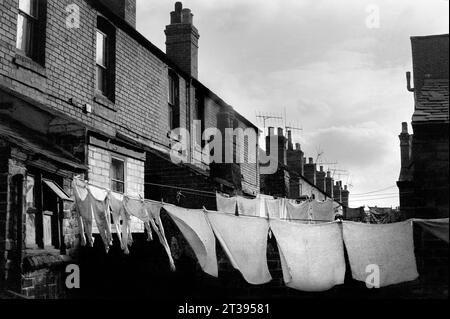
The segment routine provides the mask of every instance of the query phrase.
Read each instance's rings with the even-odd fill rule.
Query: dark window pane
[[[96,78],[96,89],[100,91],[104,93],[106,92],[105,86],[106,88],[105,74],[106,76],[106,70],[102,68],[103,67],[97,65]]]
[[[112,158],[111,165],[111,187],[113,191],[121,193],[124,193],[125,189],[125,184],[124,182],[125,178],[124,165],[124,161],[114,158]]]
[[[125,189],[124,191],[124,183],[115,181],[113,181],[112,184],[112,191],[119,193],[124,193]]]
[[[168,107],[168,114],[169,128],[171,129],[175,128],[173,126],[173,107],[174,106],[170,105]]]

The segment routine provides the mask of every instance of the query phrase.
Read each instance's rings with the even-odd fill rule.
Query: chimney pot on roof
[[[183,8],[181,14],[181,23],[186,24],[192,24],[193,22],[193,14],[192,14],[190,9],[186,8]]]
[[[320,166],[320,172],[323,172],[323,166]]]
[[[296,150],[299,150],[297,151],[301,150],[301,144],[300,143],[296,143],[295,146],[296,146]]]
[[[402,133],[408,133],[408,126],[407,122],[402,122]]]
[[[348,191],[347,190],[347,185],[345,185],[344,188],[344,190]]]
[[[274,134],[274,127],[268,127],[268,134],[269,136],[273,136]]]
[[[327,178],[331,178],[331,172],[329,171],[327,171],[326,175],[327,173],[326,177],[327,175]]]
[[[309,164],[313,164],[313,159],[311,156],[309,159]]]
[[[198,47],[199,35],[198,31],[193,24],[193,15],[190,9],[184,8],[181,2],[175,2],[175,11],[170,13],[170,25],[167,25],[165,30],[166,38],[166,53],[169,58],[183,71],[194,78],[198,78]]]
[[[279,126],[278,131],[278,136],[283,136],[283,128],[280,128]]]
[[[292,135],[292,134],[291,130],[289,130],[287,131],[288,137],[288,148],[289,150],[293,150]]]

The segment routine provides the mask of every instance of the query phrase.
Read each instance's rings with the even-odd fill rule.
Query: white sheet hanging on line
[[[328,223],[309,225],[294,223],[285,221],[271,220],[270,227],[277,241],[283,273],[284,282],[288,287],[304,291],[323,291],[328,290],[337,285],[343,284],[345,276],[345,262],[342,236],[342,232],[338,223]]]
[[[118,235],[121,247],[125,254],[129,254],[129,248],[132,244],[131,221],[130,215],[126,212],[123,206],[123,195],[118,193],[110,192],[108,197],[114,224]]]
[[[75,202],[72,208],[74,210],[78,213],[78,222],[80,231],[80,235],[81,245],[85,247],[86,243],[89,247],[93,246],[94,239],[92,235],[92,230],[93,216],[90,199],[89,192],[87,188],[87,184],[79,179],[74,179],[72,183]]]
[[[174,271],[176,270],[175,264],[172,255],[169,245],[167,241],[162,221],[160,217],[161,209],[164,205],[162,203],[148,200],[145,200],[144,205],[145,209],[148,214],[150,223],[157,235],[161,244],[162,244],[165,250],[168,257],[171,270]]]
[[[238,214],[244,216],[259,216],[260,214],[260,209],[261,199],[256,198],[254,199],[249,199],[241,196],[237,196]]]
[[[235,215],[237,202],[237,198],[235,197],[226,197],[218,193],[216,193],[216,199],[217,211],[222,212],[230,214]]]
[[[148,237],[147,240],[149,241],[153,240],[152,231],[151,232],[150,222],[150,218],[148,213],[144,206],[144,200],[142,199],[132,198],[126,195],[125,194],[123,201],[123,205],[125,210],[128,214],[137,218],[143,222],[144,222],[144,226],[147,232]]]
[[[311,210],[312,218],[316,223],[325,222],[329,222],[334,221],[335,212],[334,207],[334,201],[330,199],[323,201],[311,200]]]
[[[298,203],[288,201],[286,204],[286,220],[299,223],[305,223],[303,224],[309,223],[312,217],[310,213],[310,201],[305,201],[301,203],[297,204]]]
[[[414,248],[412,221],[388,224],[371,224],[351,222],[344,221],[343,224],[343,235],[344,241],[348,254],[353,278],[359,281],[365,282],[369,275],[374,272],[374,268],[379,267],[380,287],[391,285],[414,280],[418,277]]]
[[[206,211],[206,216],[210,223],[215,234],[223,249],[227,255],[233,267],[241,272],[245,280],[251,284],[263,284],[269,282],[272,278],[268,269],[266,253],[267,247],[267,239],[269,227],[268,220],[261,218],[238,216],[234,216],[210,211]]]
[[[256,198],[259,199],[260,203],[259,204],[259,216],[265,218],[267,218],[269,213],[267,209],[266,201],[269,200],[274,200],[273,196],[262,194],[258,194]]]
[[[281,217],[281,212],[282,208],[281,206],[282,204],[280,200],[278,199],[266,199],[265,201],[266,211],[269,218],[270,219],[280,219]]]
[[[89,194],[91,197],[91,202],[95,223],[101,238],[104,244],[106,252],[110,251],[109,250],[109,246],[112,245],[111,224],[111,220],[109,211],[108,206],[107,197],[108,193],[105,189],[99,188],[95,186],[89,185],[88,188]]]
[[[163,207],[168,213],[174,221],[193,250],[203,271],[214,277],[218,277],[218,269],[214,234],[203,210],[198,210],[186,209],[172,205],[164,205]]]

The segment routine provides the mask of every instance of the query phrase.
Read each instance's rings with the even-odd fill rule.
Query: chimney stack
[[[282,128],[278,128],[278,162],[283,165],[287,165],[287,156],[286,143],[286,139],[284,135],[283,134],[283,130]]]
[[[320,166],[319,170],[320,171],[316,172],[316,177],[317,185],[316,185],[321,191],[325,192],[326,190],[326,174],[323,170],[323,166]]]
[[[316,164],[313,163],[313,158],[311,157],[310,156],[308,164],[307,162],[306,164],[306,160],[305,158],[304,171],[304,175],[307,180],[313,184],[316,185],[317,180],[316,179],[317,170],[316,168]]]
[[[298,151],[302,150],[301,149],[301,144],[300,143],[296,143],[295,145],[295,149]]]
[[[400,135],[399,136],[400,144],[401,166],[399,181],[404,181],[408,179],[408,167],[410,162],[411,146],[411,140],[410,135],[408,132],[408,126],[406,122],[402,122],[402,130]]]
[[[98,0],[115,14],[124,20],[129,24],[135,28],[136,28],[136,0]]]
[[[288,150],[293,150],[292,134],[291,130],[289,130],[287,131],[288,137]]]
[[[195,78],[198,78],[198,45],[199,35],[198,31],[193,24],[193,15],[190,9],[183,7],[181,2],[175,2],[175,11],[170,12],[170,25],[167,25],[165,30],[166,38],[166,54],[178,67],[189,75]]]
[[[347,185],[344,185],[344,189],[341,192],[341,198],[343,206],[348,207],[349,205],[349,192],[347,188]]]
[[[325,179],[325,191],[328,196],[332,198],[333,198],[333,191],[334,181],[332,177],[331,176],[331,172],[329,171],[327,171]]]

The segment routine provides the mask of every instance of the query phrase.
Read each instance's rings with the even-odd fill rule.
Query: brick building
[[[401,169],[399,179],[397,183],[400,195],[400,208],[405,217],[417,217],[432,218],[449,216],[449,200],[448,196],[449,188],[448,180],[449,176],[449,152],[448,143],[449,125],[448,52],[449,41],[448,34],[440,35],[411,37],[414,84],[414,88],[411,88],[409,71],[407,75],[408,81],[408,90],[414,92],[414,111],[411,122],[413,133],[409,135],[407,122],[402,123],[402,130],[399,136],[401,153]]]
[[[277,141],[278,170],[272,174],[261,174],[261,193],[278,197],[282,197],[301,200],[308,198],[315,198],[316,200],[323,201],[329,198],[334,199],[337,203],[345,208],[348,207],[348,193],[347,186],[342,187],[342,181],[336,181],[336,186],[329,170],[326,173],[321,165],[317,171],[317,165],[312,158],[306,159],[299,143],[293,144],[291,132],[287,132],[288,138],[284,136],[282,128],[278,128],[276,136],[273,127],[269,127],[268,134],[266,137],[266,153],[270,158],[271,141]],[[341,192],[346,195],[341,197]],[[267,164],[260,163],[263,166]]]
[[[81,255],[76,217],[71,215],[71,182],[74,176],[82,176],[93,184],[119,192],[198,207],[216,208],[212,193],[217,190],[232,194],[256,195],[259,191],[259,169],[257,154],[258,129],[199,81],[197,56],[199,34],[193,24],[193,15],[178,2],[171,14],[171,23],[166,27],[167,45],[165,54],[136,30],[136,0],[63,1],[49,0],[7,0],[0,3],[0,287],[31,297],[64,297],[62,266]],[[210,163],[209,155],[201,150],[204,142],[195,139],[182,154],[183,161],[176,164],[170,158],[171,147],[180,140],[180,135],[169,134],[173,129],[183,128],[193,135],[195,119],[201,121],[201,131],[209,127],[217,127],[223,132],[228,128],[250,129],[256,134],[242,140],[233,138],[233,155],[257,159],[244,163]],[[202,197],[195,193],[197,202],[193,202],[191,193],[179,191],[185,188],[207,191],[209,195]],[[139,235],[144,231],[141,223],[133,219],[132,231]]]

